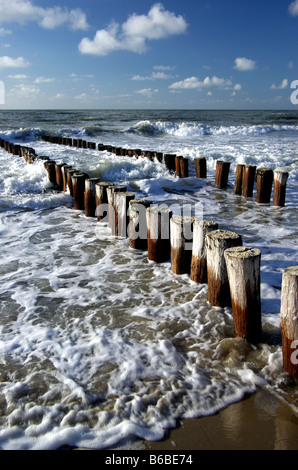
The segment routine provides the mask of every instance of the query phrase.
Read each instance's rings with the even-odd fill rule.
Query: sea
[[[170,262],[156,263],[148,260],[147,251],[130,249],[128,239],[114,236],[107,224],[76,210],[69,192],[57,191],[50,183],[42,160],[27,165],[24,159],[0,150],[0,449],[5,450],[56,450],[67,446],[94,449],[109,449],[140,442],[161,440],[182,419],[209,416],[263,389],[270,390],[298,416],[298,388],[283,369],[280,327],[280,304],[283,269],[297,264],[298,256],[297,226],[298,186],[298,111],[134,110],[4,110],[0,112],[0,138],[35,149],[37,155],[68,164],[101,180],[125,186],[139,199],[149,199],[155,204],[166,204],[180,214],[186,209],[193,215],[218,222],[220,228],[241,233],[244,245],[261,249],[261,281],[262,339],[256,346],[234,336],[232,308],[211,307],[207,299],[208,285],[194,283],[188,274],[177,275],[172,272]],[[237,164],[249,164],[260,168],[281,169],[289,173],[285,207],[256,203],[256,191],[250,198],[234,195],[233,188]],[[189,177],[180,178],[169,172],[163,162],[153,159],[117,156],[111,152],[70,147],[43,141],[42,135],[64,136],[129,149],[134,148],[183,156],[189,158]],[[216,160],[230,161],[229,183],[226,189],[215,188]],[[205,157],[207,161],[207,179],[196,179],[194,163],[195,157]]]

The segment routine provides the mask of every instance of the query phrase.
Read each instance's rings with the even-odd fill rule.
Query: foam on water
[[[298,132],[298,125],[279,125],[275,124],[269,125],[245,125],[240,126],[238,125],[226,126],[222,125],[218,126],[214,126],[198,123],[192,123],[186,122],[174,123],[170,122],[145,120],[137,123],[126,131],[129,133],[138,133],[146,135],[150,134],[155,135],[162,134],[180,137],[196,137],[218,135],[227,135],[232,136],[236,135],[247,136],[259,136],[275,132]]]
[[[26,164],[23,160],[0,151],[1,178],[0,183],[0,247],[2,255],[0,297],[0,448],[5,449],[56,449],[64,445],[104,448],[116,446],[123,438],[161,439],[166,429],[174,426],[177,418],[209,415],[255,391],[260,387],[266,387],[278,394],[297,411],[297,388],[288,386],[288,378],[282,367],[279,315],[282,270],[297,261],[297,173],[293,169],[294,139],[281,144],[280,136],[269,141],[266,134],[264,140],[232,141],[227,142],[217,135],[199,148],[183,138],[178,149],[192,160],[206,151],[208,158],[208,179],[204,181],[191,177],[182,181],[169,174],[163,165],[156,161],[113,156],[107,152],[66,148],[36,140],[31,143],[38,153],[83,169],[94,176],[124,184],[139,197],[151,198],[154,202],[179,206],[187,203],[193,211],[202,206],[204,218],[217,220],[220,226],[240,232],[245,245],[260,248],[262,253],[261,272],[263,341],[255,347],[234,336],[231,308],[211,308],[207,301],[207,286],[194,284],[187,275],[177,276],[172,273],[170,263],[156,264],[148,261],[146,252],[130,251],[127,240],[113,237],[107,225],[85,217],[81,211],[74,211],[69,194],[52,191],[42,163]],[[291,169],[285,208],[275,208],[233,195],[231,191],[220,191],[213,187],[214,163],[218,157],[232,159],[233,167],[242,159],[263,166],[270,158],[271,165],[284,164]],[[133,141],[135,147],[156,147],[169,150],[178,144],[158,136],[159,141]],[[115,145],[124,136],[114,135]],[[282,162],[283,146],[289,148]]]

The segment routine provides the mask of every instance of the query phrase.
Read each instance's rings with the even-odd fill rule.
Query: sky
[[[159,2],[143,0],[18,0],[0,0],[0,109],[283,109],[298,110],[298,0],[183,0],[163,0]]]

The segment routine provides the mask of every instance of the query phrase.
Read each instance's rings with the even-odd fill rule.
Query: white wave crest
[[[286,132],[290,131],[294,132],[298,132],[298,126],[296,125],[246,125],[239,126],[235,125],[227,126],[222,125],[218,126],[209,126],[202,123],[180,122],[181,123],[173,122],[142,120],[129,129],[128,132],[150,135],[155,135],[164,134],[179,137],[195,137],[209,135],[264,135],[273,132]]]

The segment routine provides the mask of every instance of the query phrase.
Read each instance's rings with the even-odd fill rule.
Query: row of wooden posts
[[[248,198],[253,196],[254,184],[256,187],[256,202],[270,204],[273,187],[273,195],[272,202],[273,206],[283,207],[285,204],[287,180],[289,175],[286,171],[263,168],[258,168],[253,165],[238,164],[236,168],[235,177],[235,181],[233,190],[234,194]],[[189,159],[175,154],[164,154],[160,152],[146,151],[139,149],[129,149],[87,141],[82,139],[74,139],[65,137],[44,135],[42,139],[47,142],[85,149],[89,149],[110,152],[118,156],[143,157],[153,160],[156,158],[159,162],[163,162],[169,171],[176,174],[177,177],[185,178],[189,176]],[[227,189],[230,167],[230,162],[219,160],[216,163],[215,187],[222,189]],[[194,158],[195,172],[197,178],[207,178],[207,163],[205,157]]]
[[[171,208],[164,205],[157,205],[146,199],[135,199],[135,194],[127,191],[125,186],[100,181],[74,169],[70,166],[63,163],[57,163],[48,157],[39,157],[32,148],[15,145],[0,139],[0,146],[14,155],[22,156],[29,163],[42,159],[48,174],[49,180],[57,190],[69,192],[73,198],[74,209],[84,211],[86,217],[95,217],[98,221],[106,221],[113,235],[128,238],[130,248],[147,250],[149,261],[160,263],[170,261],[173,274],[189,274],[192,281],[199,283],[206,283],[208,287],[208,300],[210,305],[218,307],[232,307],[235,335],[243,338],[252,343],[258,343],[262,336],[260,282],[261,251],[255,248],[243,246],[241,234],[227,230],[221,230],[216,222],[189,216],[174,216]],[[291,266],[283,272],[281,302],[281,327],[284,368],[294,380],[298,380],[298,321],[298,266]]]

